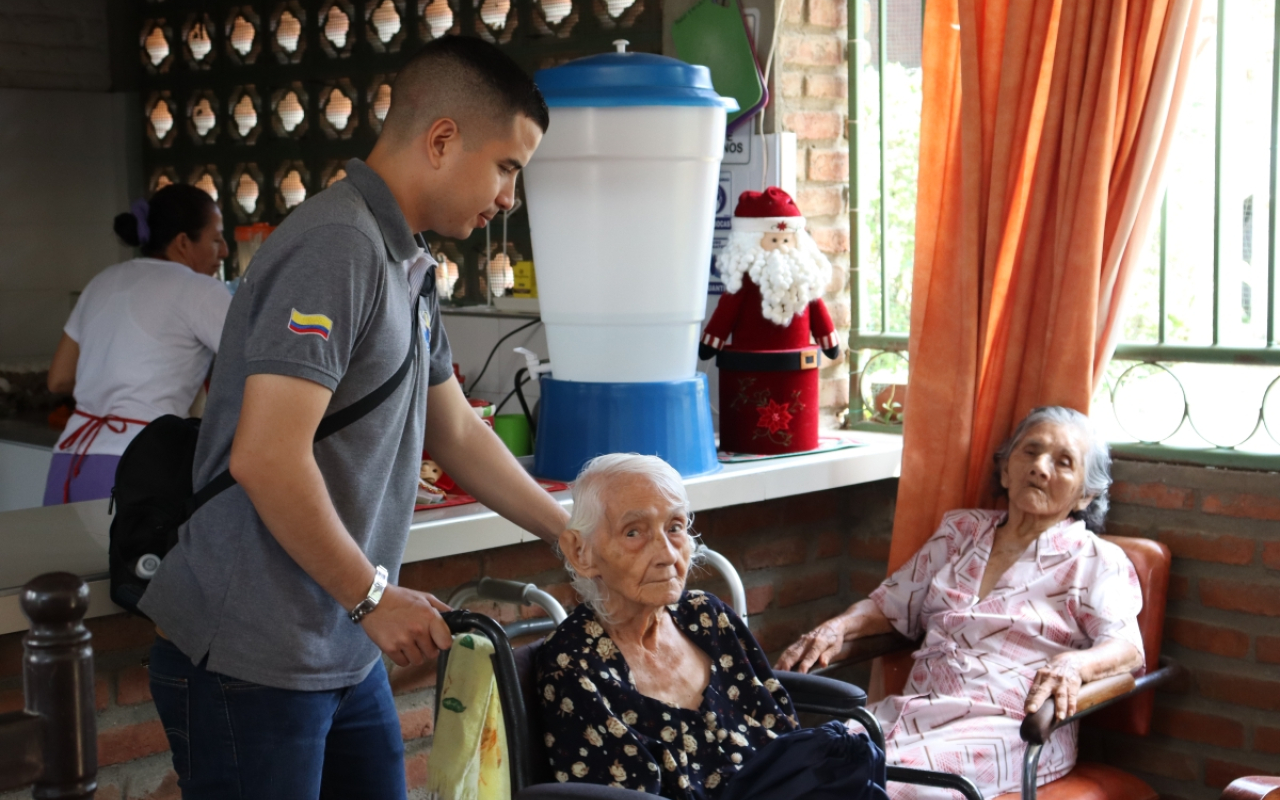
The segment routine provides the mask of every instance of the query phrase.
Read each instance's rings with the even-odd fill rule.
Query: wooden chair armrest
[[[846,642],[827,667],[815,668],[809,671],[813,674],[823,674],[835,669],[867,661],[903,650],[914,650],[916,646],[915,642],[895,632],[862,637]]]
[[[1075,702],[1075,714],[1083,714],[1093,707],[1127,694],[1137,688],[1139,682],[1129,673],[1125,671],[1124,675],[1115,675],[1089,682],[1080,688],[1080,695]]]
[[[1093,681],[1083,686],[1077,699],[1077,714],[1059,722],[1054,719],[1055,701],[1050,697],[1037,712],[1024,718],[1020,731],[1023,742],[1043,745],[1057,728],[1078,720],[1087,715],[1126,698],[1173,681],[1184,675],[1186,670],[1178,663],[1162,655],[1158,670],[1135,678],[1130,673]]]
[[[1081,691],[1077,699],[1077,715],[1083,714],[1094,707],[1127,694],[1135,689],[1137,684],[1133,674],[1126,673],[1096,680],[1082,686]]]
[[[1077,700],[1077,711],[1075,715],[1060,722],[1055,719],[1056,704],[1054,698],[1047,698],[1036,712],[1025,717],[1020,730],[1022,741],[1037,744],[1045,744],[1056,729],[1087,714],[1092,709],[1099,708],[1134,692],[1137,684],[1135,678],[1130,674],[1126,673],[1089,682],[1081,687]]]
[[[1249,776],[1237,779],[1224,789],[1221,795],[1221,800],[1280,800],[1280,777]]]

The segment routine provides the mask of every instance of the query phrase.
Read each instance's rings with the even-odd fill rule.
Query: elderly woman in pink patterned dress
[[[1110,457],[1087,417],[1069,408],[1035,408],[996,455],[996,478],[1008,496],[1008,511],[962,510],[946,513],[937,532],[869,597],[804,636],[785,651],[775,667],[806,671],[815,664],[825,666],[847,640],[893,631],[922,642],[903,692],[869,707],[885,729],[887,763],[957,773],[972,779],[986,798],[1019,790],[1023,744],[1018,733],[1021,720],[1053,696],[1059,720],[1075,712],[1078,689],[1086,682],[1135,670],[1144,664],[1143,646],[1136,618],[1142,603],[1136,573],[1122,550],[1096,536],[1106,512]],[[1042,751],[1037,778],[1038,786],[1065,775],[1076,762],[1075,725],[1059,728]],[[894,783],[888,789],[895,800],[951,795],[951,791]]]

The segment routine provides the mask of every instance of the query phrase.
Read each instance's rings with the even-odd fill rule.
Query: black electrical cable
[[[523,385],[532,379],[527,375],[528,371],[526,367],[521,367],[515,375],[515,387],[496,405],[494,413],[495,417],[512,397],[518,395],[521,397],[523,406],[523,394],[519,391]]]
[[[525,416],[530,433],[530,441],[533,442],[536,434],[536,426],[522,389],[524,382],[519,380],[519,373],[517,377],[514,390],[519,401],[521,407]]]
[[[503,342],[515,334],[541,322],[540,318],[531,321],[517,328],[500,338],[495,344],[491,350],[480,372],[475,378],[471,380],[471,388],[464,392],[465,396],[470,397],[473,390],[485,373],[492,359]]]

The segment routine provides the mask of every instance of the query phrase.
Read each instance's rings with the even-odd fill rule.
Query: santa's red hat
[[[734,212],[733,231],[762,232],[798,232],[805,228],[805,220],[793,199],[784,191],[777,187],[769,187],[763,192],[746,191],[741,194]]]

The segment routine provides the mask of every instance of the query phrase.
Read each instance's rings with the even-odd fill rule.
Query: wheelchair
[[[443,615],[453,634],[473,632],[486,636],[494,645],[494,669],[509,751],[508,758],[514,800],[639,800],[645,793],[601,785],[557,782],[552,775],[538,722],[535,663],[541,640],[513,649],[511,638],[548,634],[568,615],[556,599],[532,584],[486,578],[459,588],[447,601],[454,608],[480,599],[542,608],[549,616],[519,620],[504,626],[488,616],[461,608]],[[797,712],[858,721],[882,750],[885,740],[879,723],[866,709],[867,694],[859,687],[819,675],[777,671],[776,676],[788,692]],[[887,780],[956,790],[967,800],[984,800],[974,784],[963,776],[888,765]],[[746,594],[736,570],[726,558],[700,544],[696,557],[719,573],[729,585],[733,610],[746,621]],[[440,652],[436,680],[444,681],[449,650]],[[441,693],[437,690],[437,715]]]

